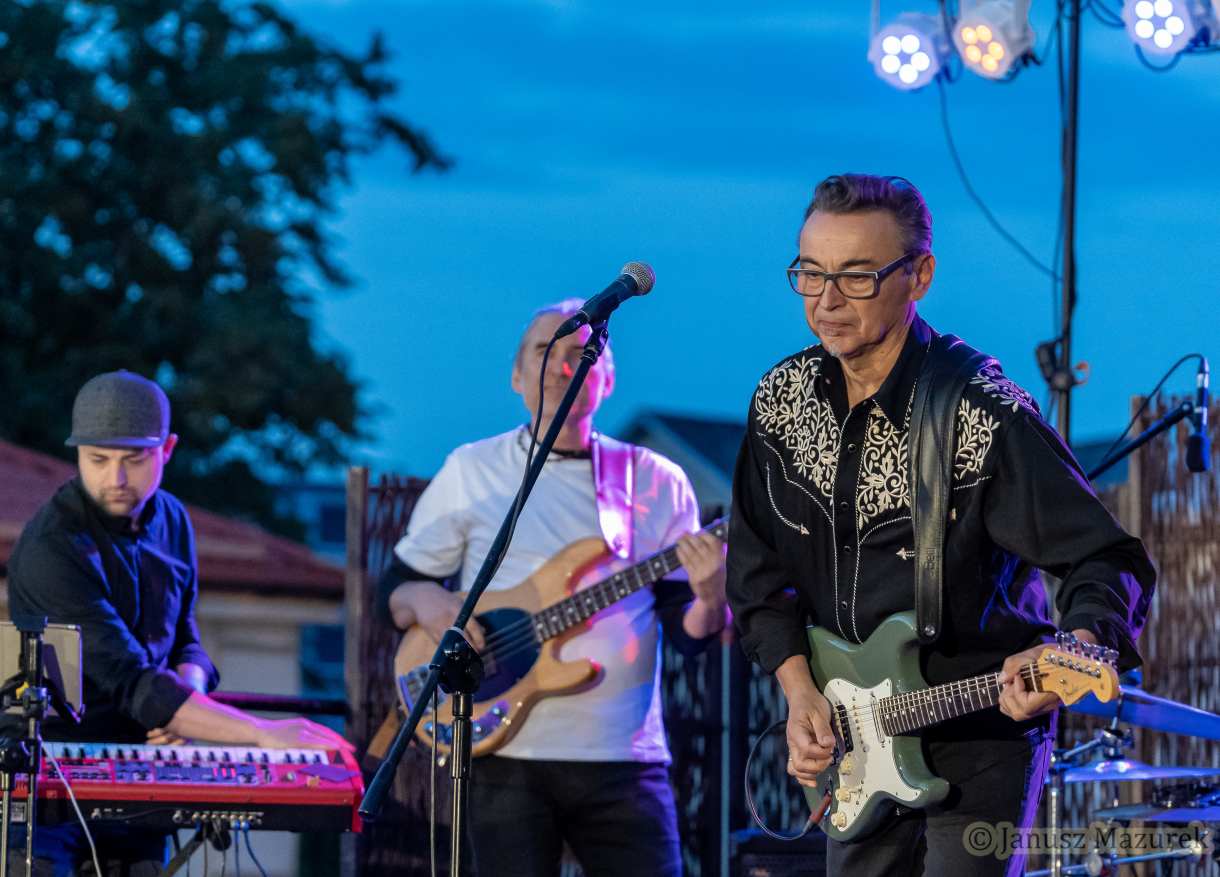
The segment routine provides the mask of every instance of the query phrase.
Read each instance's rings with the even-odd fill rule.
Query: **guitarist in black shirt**
[[[807,322],[820,343],[783,360],[764,376],[754,396],[734,479],[728,562],[728,597],[747,654],[780,681],[788,700],[789,772],[811,788],[828,766],[842,735],[828,701],[813,680],[808,623],[850,644],[861,644],[888,618],[915,609],[915,573],[909,452],[912,405],[924,361],[935,349],[936,334],[915,312],[930,287],[937,263],[931,252],[931,217],[920,193],[903,178],[841,174],[819,183],[799,236],[799,254],[788,269],[789,282],[803,300]],[[1155,574],[1140,541],[1124,532],[1092,493],[1071,452],[1041,417],[1035,402],[990,362],[970,378],[956,410],[953,467],[945,541],[942,624],[927,626],[918,664],[929,686],[1001,670],[999,705],[936,724],[922,733],[923,759],[950,790],[940,803],[920,809],[896,808],[862,843],[828,842],[830,873],[847,875],[1020,874],[1024,853],[1005,859],[972,855],[963,844],[964,829],[974,821],[1031,825],[1049,758],[1057,695],[1029,689],[1019,672],[1056,633],[1038,568],[1062,580],[1056,596],[1060,629],[1117,652],[1120,670],[1141,662],[1135,646],[1151,597]]]

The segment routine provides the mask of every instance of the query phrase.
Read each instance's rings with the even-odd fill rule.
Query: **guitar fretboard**
[[[877,714],[886,733],[891,735],[909,732],[959,716],[997,705],[1002,689],[997,672],[915,691],[898,694],[880,700],[877,704]],[[1040,677],[1034,663],[1022,668],[1022,676],[1027,686],[1041,692]]]
[[[531,615],[532,627],[539,642],[552,638],[576,625],[589,620],[592,616],[620,600],[663,578],[681,567],[675,546],[671,546],[615,574],[575,593]],[[705,530],[723,541],[727,540],[728,520],[726,516],[713,523]]]

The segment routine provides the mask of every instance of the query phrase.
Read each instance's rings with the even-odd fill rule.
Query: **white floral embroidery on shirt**
[[[856,507],[858,528],[862,530],[867,522],[888,511],[910,508],[908,444],[909,432],[904,431],[900,434],[878,408],[874,406],[868,421],[861,463],[861,476],[857,487]]]
[[[1022,406],[1032,412],[1037,413],[1037,406],[1030,394],[1004,376],[998,365],[989,365],[981,369],[970,381],[971,385],[980,387],[986,394],[998,397],[1004,405],[1010,406],[1015,414]]]
[[[959,481],[970,475],[978,474],[981,470],[999,423],[984,410],[963,398],[958,406],[957,419],[956,451],[954,465],[954,476]]]
[[[761,380],[755,401],[759,427],[776,436],[792,455],[794,465],[798,473],[812,482],[820,493],[827,498],[832,498],[840,440],[839,428],[830,406],[819,399],[815,387],[821,358],[798,358],[786,361],[773,369]]]

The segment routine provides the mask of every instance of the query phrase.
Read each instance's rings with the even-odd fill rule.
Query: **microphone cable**
[[[98,875],[104,874],[100,866],[96,847],[88,826],[76,799],[70,783],[60,767],[59,763],[49,748],[43,747],[42,754],[50,760],[59,778],[64,785],[89,845],[94,865]],[[27,814],[27,832],[29,827],[36,824],[36,814]],[[0,851],[0,854],[7,855],[7,851]]]
[[[1175,371],[1183,364],[1192,359],[1202,362],[1204,358],[1202,354],[1194,353],[1182,356],[1164,375],[1149,394],[1145,395],[1142,403],[1125,428],[1115,440],[1102,457],[1100,462],[1105,462],[1119,445],[1137,422],[1142,414],[1147,410],[1151,400]]]

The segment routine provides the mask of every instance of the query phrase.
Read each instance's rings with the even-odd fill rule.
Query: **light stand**
[[[450,877],[460,877],[461,839],[467,812],[467,783],[470,773],[472,696],[482,682],[484,673],[481,658],[464,638],[463,629],[474,613],[477,602],[493,577],[509,547],[515,521],[541,472],[589,371],[602,353],[608,338],[608,314],[589,322],[592,331],[570,383],[544,437],[538,444],[536,455],[519,491],[452,626],[443,636],[429,666],[429,672],[414,702],[407,720],[398,733],[383,763],[377,771],[358,810],[363,819],[374,821],[392,784],[394,775],[438,685],[454,696],[453,746],[451,762],[454,795]]]
[[[1070,446],[1071,391],[1076,382],[1071,360],[1072,319],[1076,300],[1076,282],[1077,276],[1075,242],[1077,181],[1077,150],[1080,37],[1082,5],[1081,0],[1071,0],[1068,6],[1068,34],[1069,54],[1067,80],[1066,123],[1062,143],[1064,233],[1061,298],[1061,327],[1059,371],[1067,376],[1063,388],[1056,390],[1058,397],[1057,430],[1064,442]]]

